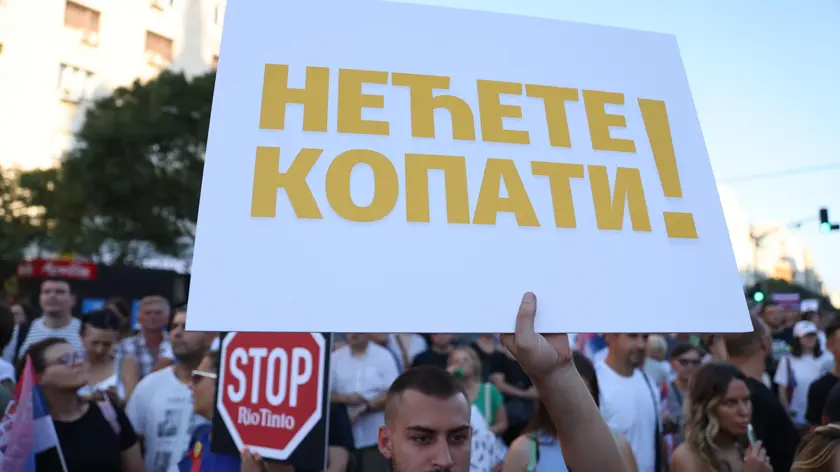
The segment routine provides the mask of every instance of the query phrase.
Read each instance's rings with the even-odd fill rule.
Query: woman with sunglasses
[[[680,342],[672,347],[669,357],[671,366],[675,375],[672,381],[668,382],[663,391],[663,415],[662,419],[663,425],[663,432],[667,437],[671,451],[681,444],[684,439],[683,427],[684,423],[684,416],[683,411],[685,399],[688,394],[689,379],[701,364],[703,355],[699,348],[689,342]]]
[[[78,393],[83,396],[94,396],[99,392],[108,393],[122,402],[127,398],[138,382],[139,368],[137,360],[131,356],[120,354],[116,352],[122,321],[113,311],[107,309],[89,312],[84,317],[80,333],[85,352],[85,360],[88,372],[88,383]]]
[[[197,369],[192,372],[193,409],[196,414],[205,418],[209,421],[197,427],[192,434],[187,454],[178,464],[178,471],[183,472],[275,472],[275,469],[286,472],[279,464],[273,467],[264,462],[259,455],[244,451],[240,457],[212,452],[210,448],[211,440],[212,422],[216,397],[216,382],[219,363],[219,351],[210,351],[203,359]]]
[[[48,338],[31,345],[21,359],[20,369],[22,373],[26,358],[30,358],[45,400],[47,411],[51,414],[59,446],[36,454],[36,472],[143,472],[144,468],[139,442],[130,422],[120,407],[107,401],[99,403],[85,400],[78,396],[77,391],[88,383],[86,363],[83,356],[76,352],[66,340],[59,338]]]

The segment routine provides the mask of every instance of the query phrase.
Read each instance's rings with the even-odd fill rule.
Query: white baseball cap
[[[810,334],[817,334],[818,330],[815,324],[810,321],[804,320],[796,323],[793,328],[793,333],[794,337],[803,337]]]

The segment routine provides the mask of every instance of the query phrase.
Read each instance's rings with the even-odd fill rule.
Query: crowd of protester
[[[568,340],[572,363],[609,429],[627,472],[710,472],[840,471],[840,456],[834,454],[840,442],[840,318],[834,313],[803,312],[798,308],[766,302],[752,310],[752,332],[721,335],[655,334],[571,334]],[[24,303],[0,308],[0,407],[5,411],[25,359],[30,358],[52,417],[61,448],[38,456],[37,471],[121,471],[130,472],[291,470],[244,450],[240,457],[214,453],[210,446],[220,342],[216,333],[186,332],[186,309],[173,309],[165,298],[152,295],[141,300],[134,330],[125,301],[110,299],[102,309],[74,317],[75,298],[68,281],[48,279],[42,283],[36,310]],[[454,436],[445,438],[448,459],[437,465],[416,465],[416,470],[533,472],[569,470],[571,440],[560,432],[544,391],[500,338],[491,334],[335,334],[331,361],[328,472],[395,471],[395,453],[385,433],[395,389],[408,387],[440,399],[449,382],[469,400],[466,464],[459,465]],[[436,440],[418,435],[412,444]]]

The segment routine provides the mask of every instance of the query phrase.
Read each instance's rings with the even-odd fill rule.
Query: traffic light
[[[757,290],[753,295],[753,300],[758,303],[759,303],[763,302],[765,298],[765,294],[761,290]]]
[[[830,221],[827,207],[819,209],[819,216],[820,222],[819,231],[825,233],[833,231],[840,230],[840,224],[834,224]]]

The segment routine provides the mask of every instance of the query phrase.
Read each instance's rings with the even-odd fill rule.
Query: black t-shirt
[[[533,385],[531,380],[523,370],[517,361],[511,358],[502,352],[494,352],[491,356],[492,373],[499,373],[504,374],[505,382],[522,390],[526,390]]]
[[[477,343],[474,342],[469,345],[476,353],[481,363],[482,369],[482,380],[487,381],[490,375],[493,371],[493,354],[495,354],[495,351],[491,353],[487,353],[479,347]]]
[[[352,429],[352,425],[349,418],[346,405],[333,403],[330,405],[328,443],[329,447],[341,447],[349,452],[354,449],[354,439]],[[295,472],[317,472],[299,468],[295,468]]]
[[[120,406],[113,405],[120,430],[118,435],[105,417],[97,404],[91,403],[87,413],[73,422],[54,421],[55,429],[67,467],[67,472],[122,472],[121,452],[137,444],[137,437],[133,428]],[[40,453],[36,457],[36,472],[59,472],[63,470],[57,450],[54,448]]]
[[[840,383],[837,384],[830,391],[828,395],[822,412],[822,416],[826,417],[829,422],[833,423],[840,422]]]
[[[761,440],[769,458],[774,471],[789,471],[792,465],[797,445],[800,439],[799,435],[790,417],[775,395],[762,383],[749,377],[746,382],[751,392],[752,412],[752,423],[758,440]]]
[[[832,389],[838,382],[838,377],[831,373],[827,373],[812,383],[808,391],[806,412],[805,417],[809,424],[816,426],[822,425],[823,412],[826,406],[828,397]]]
[[[329,446],[340,447],[350,451],[354,450],[354,438],[352,429],[352,425],[350,421],[346,405],[334,403],[330,405],[328,442]]]
[[[792,345],[794,336],[793,335],[793,327],[787,327],[773,334],[772,337],[775,340],[783,341],[789,345]]]
[[[412,366],[415,367],[425,365],[430,365],[437,366],[443,369],[447,368],[449,357],[449,353],[440,353],[431,349],[427,349],[427,350],[417,355],[412,362]]]

